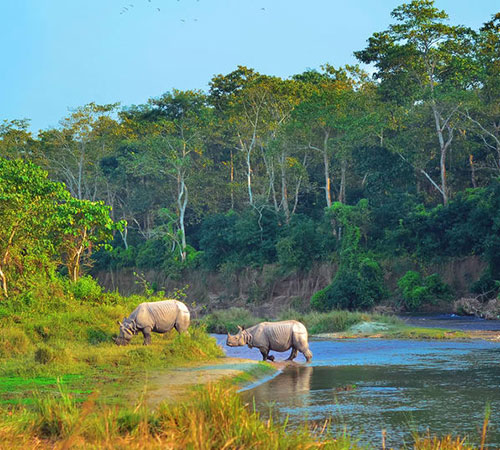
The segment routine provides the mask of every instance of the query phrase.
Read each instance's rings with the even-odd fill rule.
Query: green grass
[[[466,339],[470,337],[467,333],[460,331],[437,328],[426,328],[406,326],[396,327],[387,331],[386,336],[402,339]]]

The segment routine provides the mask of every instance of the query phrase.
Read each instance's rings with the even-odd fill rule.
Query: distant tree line
[[[360,62],[372,64],[376,71],[371,77],[358,66],[335,67],[328,65],[283,79],[240,66],[229,74],[213,76],[207,92],[172,90],[141,105],[128,106],[87,104],[73,111],[55,128],[42,130],[34,137],[26,120],[4,121],[0,128],[0,156],[5,159],[30,161],[47,171],[51,180],[64,183],[75,201],[102,201],[111,207],[111,219],[128,224],[114,229],[114,251],[97,253],[96,268],[152,267],[175,273],[192,266],[211,270],[232,269],[276,263],[289,270],[307,270],[316,262],[338,260],[341,268],[331,286],[316,299],[317,308],[338,307],[338,298],[352,298],[345,306],[352,308],[372,305],[385,295],[381,286],[380,258],[409,255],[425,260],[480,254],[490,265],[475,289],[495,296],[500,278],[500,199],[500,12],[477,30],[447,23],[448,15],[435,7],[433,0],[415,0],[392,11],[393,25],[370,36],[366,48],[354,53]]]

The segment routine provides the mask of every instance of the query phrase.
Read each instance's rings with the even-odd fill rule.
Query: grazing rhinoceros
[[[151,344],[151,332],[162,333],[169,332],[174,326],[180,334],[188,329],[190,322],[190,314],[186,305],[179,301],[175,300],[166,300],[164,301],[142,303],[132,312],[128,318],[124,318],[122,322],[117,322],[120,326],[120,335],[115,339],[116,345],[127,345],[130,341],[138,332],[142,332],[144,339],[144,345]]]
[[[304,354],[307,362],[310,362],[312,358],[312,353],[309,349],[308,342],[308,335],[306,327],[300,322],[292,320],[277,322],[264,322],[244,330],[238,325],[239,331],[237,334],[232,336],[228,333],[227,342],[227,346],[241,346],[248,345],[249,348],[258,347],[261,353],[264,361],[267,359],[274,361],[274,356],[269,356],[269,351],[272,350],[279,352],[283,352],[292,348],[291,354],[287,360],[293,360],[297,355],[298,350]]]

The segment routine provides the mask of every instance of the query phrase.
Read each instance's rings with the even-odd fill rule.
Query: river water
[[[272,409],[273,417],[288,421],[292,427],[301,425],[304,421],[321,424],[328,418],[334,431],[341,431],[345,429],[364,443],[381,448],[382,430],[386,430],[387,445],[399,448],[405,443],[412,444],[412,432],[439,434],[467,435],[469,442],[478,443],[487,405],[492,409],[487,441],[490,448],[500,448],[500,342],[475,341],[451,341],[364,339],[343,340],[310,341],[310,347],[314,356],[311,364],[305,366],[302,354],[295,360],[299,363],[288,367],[270,380],[252,386],[240,393],[246,402],[255,403],[256,409],[266,418]],[[260,351],[245,347],[229,348],[224,345],[225,337],[220,335],[216,338],[229,356],[260,359]],[[464,327],[460,318],[439,318],[448,321],[447,328]],[[480,323],[480,329],[492,329],[497,323]],[[276,354],[277,360],[288,358],[288,353]],[[426,317],[427,326],[435,325],[430,317]],[[469,324],[464,329],[478,329]]]

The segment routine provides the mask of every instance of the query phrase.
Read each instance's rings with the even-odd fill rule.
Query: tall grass
[[[316,312],[303,313],[290,309],[281,313],[277,320],[297,320],[305,324],[310,334],[326,333],[347,331],[352,326],[364,322],[380,322],[388,324],[401,325],[402,321],[393,316],[345,311],[347,310],[337,310],[324,313]],[[236,332],[238,325],[247,328],[267,319],[265,319],[253,316],[247,309],[241,308],[229,308],[231,309],[216,311],[202,318],[202,323],[206,324],[208,332],[222,334],[228,332],[232,333]]]
[[[61,389],[58,396],[51,395],[38,398],[33,408],[0,409],[0,448],[46,448],[152,449],[312,449],[317,448],[337,450],[343,449],[380,448],[380,445],[364,446],[344,431],[337,434],[332,433],[327,422],[320,426],[304,425],[294,430],[288,429],[287,425],[274,422],[272,418],[265,421],[249,405],[245,405],[235,391],[226,384],[221,383],[200,388],[194,392],[188,400],[179,404],[161,404],[156,410],[148,410],[143,402],[131,407],[112,407],[99,405],[92,396],[82,404],[76,403],[73,397]],[[427,434],[423,436],[415,435],[413,445],[403,447],[418,450],[471,450],[475,448],[460,437],[445,436],[440,438]],[[480,449],[484,448],[486,430],[488,423],[486,418]],[[380,444],[385,448],[383,437]]]
[[[244,308],[233,307],[226,310],[219,310],[205,316],[201,321],[207,328],[207,332],[214,333],[224,334],[228,332],[235,333],[238,329],[238,325],[247,328],[265,320],[265,319],[253,316],[251,312]]]
[[[18,410],[15,415],[0,415],[0,448],[29,447],[29,443],[37,443],[37,448],[71,448],[75,447],[116,448],[235,449],[307,449],[318,448],[341,449],[356,449],[360,447],[344,433],[333,437],[326,426],[321,429],[313,430],[306,426],[296,430],[287,430],[286,426],[275,423],[271,419],[265,422],[260,419],[259,414],[246,407],[233,389],[219,384],[200,389],[186,402],[179,404],[163,404],[154,411],[148,411],[142,403],[133,408],[103,408],[90,401],[78,407],[71,397],[63,393],[59,398],[49,397],[38,400],[35,410],[30,413]]]

